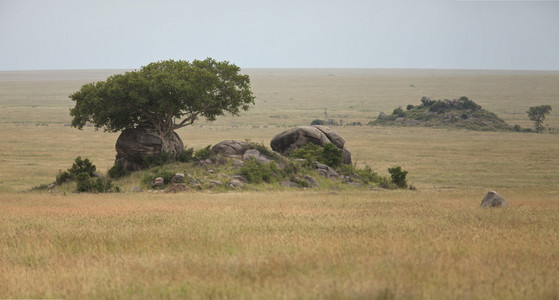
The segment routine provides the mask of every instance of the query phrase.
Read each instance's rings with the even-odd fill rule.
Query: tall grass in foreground
[[[482,209],[478,207],[485,190],[463,191],[405,191],[336,193],[332,192],[285,192],[214,194],[201,193],[168,195],[138,194],[94,195],[76,194],[69,196],[28,193],[1,193],[0,199],[0,298],[255,298],[318,298],[337,299],[352,298],[501,299],[556,299],[559,295],[559,208],[557,191],[529,190],[500,190],[511,206],[504,209]]]

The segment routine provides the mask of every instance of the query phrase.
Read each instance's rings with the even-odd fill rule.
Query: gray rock
[[[135,128],[125,129],[118,138],[115,147],[117,152],[115,164],[122,164],[123,168],[130,171],[135,171],[140,170],[143,166],[143,162],[146,157],[159,155],[161,152],[163,147],[163,143],[162,139],[153,133],[150,133],[151,129],[141,127]],[[184,150],[184,145],[179,136],[175,132],[170,141],[169,152],[179,153]]]
[[[307,182],[312,186],[317,186],[319,185],[317,181],[313,178],[310,176],[307,175],[303,176],[303,179]]]
[[[135,186],[131,188],[130,187],[130,192],[143,192],[143,189],[138,185],[136,186]]]
[[[52,183],[47,186],[47,190],[51,191],[49,190],[54,190],[56,188],[56,184]]]
[[[321,125],[315,125],[314,127],[318,129],[326,135],[330,142],[340,149],[344,149],[343,148],[345,144],[345,139],[339,135],[329,127]]]
[[[174,183],[180,183],[184,182],[185,176],[185,174],[181,173],[176,173],[172,178],[171,182]]]
[[[222,184],[222,182],[218,180],[210,180],[209,183],[213,186],[221,186]]]
[[[348,149],[344,147],[342,150],[342,163],[345,164],[352,164],[351,153]]]
[[[242,142],[231,140],[227,140],[219,143],[215,145],[211,148],[212,151],[226,155],[243,155],[250,144],[246,142]]]
[[[324,164],[323,164],[316,162],[315,165],[316,168],[319,174],[320,174],[327,178],[338,178],[339,176],[339,174],[332,168]]]
[[[327,143],[332,143],[338,148],[344,150],[342,159],[345,164],[351,164],[351,152],[344,147],[345,143],[345,139],[344,139],[334,131],[328,127],[320,125],[316,125],[312,126],[301,126],[287,130],[278,134],[272,139],[270,144],[272,149],[280,154],[284,154],[296,149],[300,148],[309,143],[313,143],[319,145],[323,145]]]
[[[259,151],[260,150],[254,149],[249,149],[244,153],[242,159],[245,161],[251,158],[253,158],[263,163],[266,163],[271,161],[271,159],[270,159]]]
[[[232,163],[234,163],[232,164],[238,167],[242,167],[244,164],[244,162],[242,160],[234,159]]]
[[[298,184],[294,182],[287,180],[281,182],[281,186],[288,187],[292,187],[290,188],[297,187],[298,187]]]
[[[247,183],[249,182],[247,178],[245,176],[241,175],[235,175],[231,178],[238,180],[242,182]]]
[[[163,191],[166,193],[175,193],[186,192],[190,192],[193,190],[184,183],[172,183]]]
[[[505,199],[500,196],[497,192],[493,191],[489,191],[483,199],[480,206],[483,207],[498,207],[507,206]]]
[[[151,183],[151,186],[154,187],[160,187],[164,185],[164,178],[160,177],[155,178]]]
[[[163,147],[163,142],[161,138],[154,133],[149,128],[141,127],[136,128],[131,128],[123,130],[118,138],[115,146],[117,154],[115,164],[121,164],[125,170],[132,171],[137,171],[141,169],[145,158],[149,156],[155,156],[161,154]],[[170,145],[166,151],[171,153],[178,154],[184,150],[184,145],[178,135],[174,131],[172,136],[169,141]]]
[[[238,188],[242,188],[246,185],[240,180],[236,179],[232,179],[225,185],[229,188],[234,188],[234,189]]]

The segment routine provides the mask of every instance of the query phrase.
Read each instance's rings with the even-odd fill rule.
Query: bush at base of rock
[[[211,144],[206,147],[198,150],[194,153],[194,157],[198,160],[205,160],[211,158],[212,154],[211,148]]]
[[[113,179],[118,179],[128,174],[128,173],[124,168],[121,162],[117,162],[115,165],[108,170],[108,176]]]
[[[240,174],[244,176],[251,183],[259,184],[264,182],[269,183],[277,182],[280,178],[282,172],[281,171],[275,162],[264,163],[252,158],[245,161],[243,167],[240,168]]]
[[[342,162],[345,164],[352,164],[350,150],[344,147],[345,141],[341,136],[328,127],[320,125],[314,125],[312,126],[301,126],[287,130],[278,134],[271,140],[270,145],[273,150],[281,154],[285,155],[290,152],[311,143],[321,145],[332,143],[338,148],[342,150]]]
[[[77,192],[96,192],[100,193],[113,192],[119,192],[119,188],[114,186],[111,180],[102,178],[98,178],[94,179],[88,173],[84,172],[77,175],[76,178],[77,188]]]
[[[342,150],[338,148],[331,143],[326,143],[321,146],[313,143],[309,143],[299,148],[294,150],[289,153],[288,156],[294,158],[304,159],[308,162],[312,164],[316,161],[327,165],[331,167],[336,167],[342,165]]]

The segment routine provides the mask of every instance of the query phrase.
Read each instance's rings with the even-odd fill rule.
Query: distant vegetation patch
[[[428,97],[423,97],[420,104],[416,106],[411,104],[407,106],[405,110],[400,107],[397,108],[389,115],[381,113],[376,120],[369,122],[369,125],[410,126],[441,127],[463,128],[464,129],[484,131],[509,131],[514,129],[495,114],[484,109],[482,107],[466,97],[462,97],[452,100],[432,100]]]

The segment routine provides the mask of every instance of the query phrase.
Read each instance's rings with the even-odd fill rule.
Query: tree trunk
[[[180,153],[184,151],[184,145],[182,141],[176,132],[172,131],[166,132],[162,132],[152,129],[145,129],[148,133],[160,138],[162,142],[161,147],[161,152],[164,152],[168,154],[173,158],[176,159]]]

